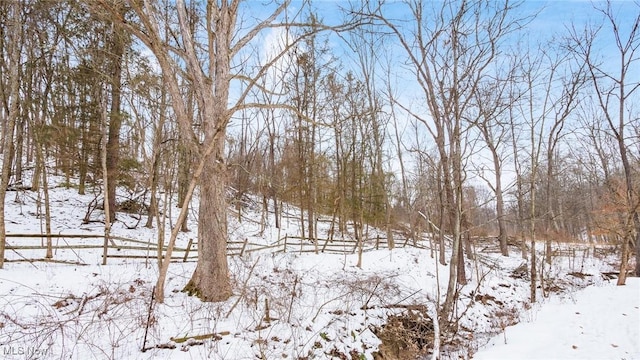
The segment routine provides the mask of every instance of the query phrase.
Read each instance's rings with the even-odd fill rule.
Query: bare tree
[[[121,112],[121,100],[123,69],[122,70],[124,52],[127,45],[126,34],[118,23],[114,23],[111,30],[109,42],[110,49],[108,54],[110,71],[110,98],[111,102],[109,114],[108,131],[108,137],[106,145],[106,167],[108,182],[107,190],[105,196],[105,201],[109,201],[109,218],[113,222],[116,218],[117,203],[116,198],[116,188],[119,176],[120,148],[120,132],[122,127],[123,115]],[[119,17],[124,17],[124,10],[117,2],[116,5],[116,11],[120,12]]]
[[[300,206],[300,224],[302,234],[308,233],[307,237],[314,243],[318,252],[315,224],[317,213],[317,193],[316,180],[319,128],[318,123],[322,115],[324,104],[321,103],[320,95],[321,89],[320,78],[324,75],[331,62],[325,63],[323,58],[327,53],[328,49],[326,44],[315,35],[309,37],[299,44],[289,69],[291,77],[289,82],[291,98],[291,105],[298,110],[293,116],[293,126],[295,130],[295,136],[290,139],[290,148],[294,155],[295,162],[291,170],[295,175],[294,184]],[[316,16],[311,15],[309,20],[311,24],[317,22]]]
[[[574,64],[566,53],[552,48],[552,44],[544,44],[526,52],[519,67],[518,76],[519,82],[511,93],[522,98],[509,112],[511,123],[512,141],[517,174],[517,196],[520,222],[528,218],[528,231],[530,246],[531,301],[535,303],[538,273],[535,246],[541,211],[549,210],[538,204],[541,158],[546,150],[551,152],[546,159],[551,161],[546,173],[554,175],[553,159],[566,122],[578,102],[578,92],[584,82],[582,68]],[[523,119],[521,126],[521,135],[517,135],[515,116]],[[525,158],[529,161],[528,168],[520,157],[523,150],[526,154]],[[550,257],[550,238],[546,235],[547,252]],[[526,145],[518,140],[527,141]],[[525,207],[529,212],[525,215]],[[548,214],[545,218],[550,219]]]
[[[484,173],[484,169],[480,169],[480,177],[484,179],[491,190],[495,195],[496,213],[498,228],[498,238],[501,254],[508,257],[507,231],[505,213],[503,175],[503,163],[506,156],[503,149],[508,145],[510,124],[509,118],[510,110],[520,99],[519,94],[515,94],[511,91],[513,82],[517,81],[517,58],[513,57],[503,66],[498,66],[496,70],[498,73],[495,77],[484,82],[477,88],[474,95],[476,99],[475,104],[478,112],[475,119],[469,119],[479,131],[490,153],[493,167],[493,178],[488,178]]]
[[[256,67],[237,67],[245,73],[233,73],[233,60],[242,61],[251,50],[251,46],[265,29],[286,26],[276,21],[287,9],[289,1],[273,5],[273,12],[251,28],[238,29],[237,23],[241,14],[240,0],[208,1],[194,6],[198,14],[188,11],[184,0],[178,0],[176,4],[177,14],[177,25],[162,16],[161,6],[169,5],[150,1],[126,1],[125,6],[130,8],[130,15],[124,18],[111,1],[98,1],[100,8],[108,10],[117,22],[149,48],[162,71],[164,83],[167,88],[183,141],[196,156],[198,166],[192,177],[189,194],[193,193],[192,188],[198,183],[200,191],[200,201],[198,227],[198,262],[192,278],[186,286],[185,291],[206,301],[222,301],[232,295],[226,255],[227,229],[227,204],[226,200],[227,168],[224,149],[227,127],[234,113],[247,108],[271,107],[275,105],[253,103],[246,101],[249,93],[273,63],[287,54],[289,49],[298,42],[294,40],[272,58]],[[163,286],[176,233],[174,229],[160,274],[157,288],[157,299],[162,302],[164,290]],[[186,78],[194,92],[194,98],[199,115],[195,120],[180,86],[179,78]],[[230,94],[232,80],[242,84],[240,93],[231,99]],[[191,196],[186,196],[178,222],[184,221],[186,204]],[[168,38],[164,36],[163,27],[173,27]],[[190,25],[195,15],[199,21],[194,31]],[[197,124],[202,133],[196,133],[193,126]],[[200,179],[201,173],[206,173],[208,177]],[[318,24],[313,30],[322,27]]]
[[[624,212],[626,214],[626,192],[621,186],[624,182],[623,170],[619,168],[620,163],[617,159],[619,151],[617,142],[608,130],[608,124],[602,119],[601,110],[593,94],[588,102],[583,102],[579,116],[579,123],[577,131],[580,135],[579,139],[583,145],[575,150],[579,163],[581,171],[585,172],[589,185],[588,210],[583,213],[587,216],[586,228],[589,241],[598,241],[610,243],[615,243],[625,236]],[[584,198],[584,192],[579,197]]]
[[[633,105],[637,100],[637,91],[640,86],[640,81],[637,76],[638,71],[640,42],[640,8],[636,6],[637,13],[629,14],[632,21],[623,23],[618,17],[612,1],[607,1],[606,7],[595,9],[603,15],[604,25],[597,27],[588,27],[582,32],[574,27],[571,31],[572,47],[573,53],[586,64],[594,93],[606,123],[617,144],[625,180],[626,214],[624,221],[625,232],[623,239],[620,273],[618,285],[625,285],[629,251],[628,244],[636,242],[636,275],[640,275],[640,199],[633,179],[637,176],[637,170],[633,165],[631,146],[633,134],[627,135],[627,131],[632,131],[631,124],[639,120],[633,112]],[[598,58],[597,43],[603,39],[612,44],[613,52],[616,61],[606,62]]]
[[[451,316],[457,292],[458,272],[464,269],[459,256],[462,236],[464,172],[465,133],[467,129],[463,120],[474,91],[487,73],[488,68],[495,60],[501,41],[510,33],[521,28],[521,21],[510,18],[515,5],[508,3],[500,4],[489,1],[467,2],[446,1],[436,3],[416,1],[405,1],[410,16],[410,29],[405,28],[406,24],[395,21],[385,15],[382,6],[365,15],[389,28],[398,41],[426,103],[426,115],[404,106],[427,131],[436,145],[442,170],[442,181],[444,193],[444,204],[448,217],[453,240],[447,295],[441,311],[441,318],[446,319]]]
[[[376,85],[376,69],[379,61],[377,51],[383,43],[376,33],[362,26],[356,31],[352,31],[349,45],[355,54],[366,97],[365,108],[367,114],[364,114],[371,126],[371,134],[369,138],[371,142],[372,153],[370,158],[372,171],[371,177],[372,181],[372,203],[376,204],[377,209],[371,209],[376,213],[380,208],[384,208],[384,220],[388,246],[391,250],[396,246],[393,237],[391,218],[391,209],[390,196],[384,166],[383,148],[388,134],[383,130],[387,128],[389,119],[382,112],[382,100]],[[373,217],[377,219],[377,213]]]
[[[9,181],[12,163],[15,125],[19,113],[20,93],[19,95],[20,83],[21,55],[23,48],[23,39],[24,31],[21,20],[24,15],[22,5],[18,0],[6,3],[0,4],[0,11],[2,15],[0,26],[4,32],[3,36],[2,51],[3,62],[2,67],[3,72],[8,71],[7,81],[2,80],[2,86],[3,110],[4,115],[2,137],[2,174],[0,184],[0,268],[4,267],[4,257],[6,241],[5,214],[4,207],[6,192]]]
[[[522,70],[526,85],[526,110],[523,110],[522,115],[529,127],[530,153],[529,183],[530,205],[529,217],[531,222],[530,231],[534,242],[537,218],[545,219],[545,261],[551,265],[551,227],[558,233],[557,218],[552,194],[556,170],[555,161],[559,142],[564,135],[565,124],[579,103],[579,92],[584,84],[584,67],[574,63],[569,55],[561,49],[553,49],[553,41],[535,50],[536,55],[525,60],[526,68]],[[538,204],[538,183],[541,179],[545,181],[544,187],[540,190],[544,197],[544,204]],[[539,160],[544,154],[546,167],[545,178],[541,176],[539,167],[544,164]],[[539,209],[535,208],[540,205]]]

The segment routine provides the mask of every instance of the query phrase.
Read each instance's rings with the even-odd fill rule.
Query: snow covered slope
[[[494,338],[473,357],[477,360],[520,359],[640,359],[640,278],[628,278],[626,286],[617,286],[613,283],[590,287],[561,297],[551,299],[542,306],[536,306],[527,312],[528,319],[514,326],[507,328],[504,333]]]
[[[428,249],[411,247],[365,251],[361,268],[357,268],[357,254],[301,253],[291,249],[284,253],[256,252],[230,258],[234,296],[224,303],[203,303],[181,291],[193,272],[195,262],[175,262],[170,266],[164,304],[151,303],[151,295],[158,273],[156,261],[152,259],[113,258],[106,266],[100,265],[102,250],[98,248],[59,248],[53,258],[84,265],[26,260],[44,258],[43,250],[7,250],[5,268],[0,271],[0,358],[13,359],[347,359],[372,359],[382,342],[375,332],[393,316],[407,312],[407,308],[433,310],[446,291],[448,266],[439,265]],[[453,338],[447,338],[443,358],[470,358],[478,348],[488,343],[474,358],[579,358],[638,359],[638,281],[630,278],[628,287],[615,287],[603,280],[599,271],[611,271],[615,262],[583,246],[571,256],[556,256],[553,265],[545,267],[546,285],[556,290],[531,308],[528,300],[529,282],[513,272],[524,263],[515,247],[508,259],[477,244],[477,260],[467,260],[468,285],[459,289],[460,299],[456,307],[461,331]],[[52,233],[102,234],[100,222],[82,223],[93,195],[78,196],[73,188],[68,189],[51,180]],[[269,245],[285,235],[300,235],[295,207],[284,206],[291,216],[284,219],[282,229],[275,229],[268,218],[262,230],[260,207],[246,207],[241,222],[236,215],[229,217],[231,238]],[[42,208],[38,211],[37,193],[9,193],[6,198],[8,233],[40,233],[43,228]],[[112,231],[120,236],[154,243],[158,230],[143,228],[146,219],[122,214]],[[177,244],[184,246],[196,233],[195,212],[190,213],[189,233],[181,233]],[[40,243],[41,239],[9,238],[9,244]],[[88,239],[54,239],[54,245],[65,245]],[[178,212],[166,213],[168,231]],[[579,293],[576,287],[594,285]],[[95,210],[92,217],[99,220],[100,210]],[[521,320],[521,326],[505,327]],[[557,333],[543,328],[550,325]],[[325,235],[329,228],[319,228]]]

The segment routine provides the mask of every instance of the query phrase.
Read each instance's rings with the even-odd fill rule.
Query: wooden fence
[[[154,242],[111,235],[106,242],[103,234],[7,234],[5,261],[12,262],[24,261],[28,262],[39,261],[59,262],[72,264],[107,263],[109,259],[143,259],[150,262],[158,258],[158,244]],[[361,245],[363,253],[388,247],[387,239],[381,236],[365,239],[361,244],[351,238],[336,238],[332,239],[318,238],[314,240],[298,236],[284,236],[272,244],[256,243],[247,240],[227,242],[227,255],[232,256],[242,256],[249,253],[260,252],[276,253],[280,252],[301,253],[317,253],[352,254],[357,253]],[[181,239],[173,249],[172,262],[188,262],[197,260],[197,241]],[[588,256],[590,248],[595,256],[605,250],[586,244],[579,248],[564,249],[559,247],[554,250],[554,256],[568,256],[574,258],[578,255],[583,257]],[[428,241],[412,242],[398,234],[395,247],[405,247],[409,246],[428,250]],[[485,243],[497,247],[491,239],[474,240],[480,244]],[[52,258],[46,258],[49,240],[51,244]],[[481,254],[494,252],[487,248],[480,248]],[[163,259],[167,250],[166,245],[162,247]]]
[[[116,236],[110,236],[109,241],[105,241],[105,235],[99,234],[6,234],[7,241],[5,255],[7,261],[47,261],[66,262],[76,264],[87,264],[80,252],[87,254],[86,250],[102,250],[102,252],[96,251],[93,255],[99,255],[104,264],[110,259],[136,259],[155,260],[158,255],[158,243]],[[320,238],[313,240],[298,236],[286,236],[271,244],[265,244],[250,242],[246,239],[242,241],[227,241],[227,255],[232,256],[241,256],[245,254],[256,252],[268,252],[273,253],[282,252],[352,254],[358,252],[359,244],[355,239],[324,239]],[[186,242],[174,247],[171,261],[185,262],[197,260],[197,242],[190,239]],[[362,252],[380,249],[387,247],[387,239],[378,236],[374,238],[365,239],[362,245]],[[413,244],[406,241],[396,242],[397,247],[413,246],[423,248],[420,244]],[[51,243],[52,258],[44,258],[47,252],[49,239]],[[165,244],[162,249],[163,259],[167,248]]]
[[[99,234],[6,234],[7,243],[5,249],[6,261],[34,261],[38,260],[79,263],[86,263],[80,253],[81,251],[85,256],[87,250],[103,250],[95,252],[105,262],[111,258],[148,259],[157,259],[158,244],[150,241],[146,241],[118,236],[109,236],[109,241],[105,241],[105,235]],[[192,243],[190,239],[186,246],[175,246],[173,252],[172,261],[194,261],[197,257],[196,252],[192,247]],[[52,258],[46,259],[49,239],[51,243]],[[166,249],[166,244],[163,248],[163,254]]]

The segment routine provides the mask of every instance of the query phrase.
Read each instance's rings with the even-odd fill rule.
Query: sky
[[[568,36],[573,26],[579,33],[586,27],[597,27],[603,24],[603,16],[597,9],[606,8],[607,1],[566,0],[562,1],[548,1],[524,0],[514,15],[518,17],[535,16],[526,26],[526,30],[512,41],[522,48],[536,48],[539,44],[544,49],[550,49]],[[394,94],[406,107],[415,107],[413,110],[428,118],[425,109],[415,109],[424,104],[424,94],[417,84],[411,69],[404,65],[406,58],[404,51],[392,43],[386,43],[384,48],[376,49],[376,55],[391,58],[391,68],[390,72]],[[618,1],[613,0],[611,4],[622,33],[628,34],[631,25],[640,12],[640,2],[628,0]],[[345,17],[340,8],[348,6],[347,1],[322,0],[311,2],[320,19],[329,24],[337,24]],[[346,45],[344,41],[349,36],[341,37],[333,35],[329,37],[329,44],[345,70],[350,69],[358,75],[359,69],[355,64],[356,56],[353,50]],[[610,24],[604,23],[599,39],[596,43],[601,60],[614,70],[618,63],[615,59],[616,51],[613,40],[610,36]],[[388,1],[385,7],[385,13],[399,24],[404,19],[410,18],[406,4],[402,1]],[[411,147],[417,140],[409,125],[411,116],[396,108],[396,115],[405,132],[406,146]],[[269,54],[276,42],[283,37],[277,34],[281,29],[266,33],[262,53]],[[249,1],[246,5],[252,16],[264,17],[263,11],[268,11],[261,2]],[[386,91],[384,81],[388,71],[382,67],[377,69],[379,91]],[[388,167],[395,173],[399,173],[399,166],[393,151],[390,147]],[[289,12],[294,13],[298,11],[302,2],[293,1]],[[514,176],[505,171],[506,184],[512,183]],[[430,4],[424,2],[426,9],[430,9]],[[439,4],[433,3],[435,8]],[[424,136],[429,138],[425,131]],[[640,74],[640,69],[635,70]],[[552,46],[548,45],[549,40]]]
[[[544,44],[551,38],[560,39],[568,35],[568,28],[574,24],[577,30],[592,24],[602,24],[602,16],[593,7],[602,8],[606,6],[606,2],[577,0],[571,1],[548,1],[524,0],[520,6],[518,16],[538,14],[527,26],[527,30],[519,41]],[[407,55],[392,45],[385,45],[385,48],[375,49],[378,55],[389,55],[392,59],[391,74],[395,95],[405,104],[424,104],[424,95],[415,82],[415,78],[403,63]],[[259,58],[264,62],[269,54],[274,54],[274,48],[282,39],[283,28],[265,30],[256,44],[257,48],[251,48],[239,55],[240,61]],[[253,25],[257,19],[264,19],[275,9],[274,2],[249,0],[243,3],[241,19],[237,24],[245,31]],[[337,24],[345,17],[340,8],[346,6],[347,1],[337,0],[319,0],[311,2],[320,19],[330,24]],[[633,20],[640,12],[640,1],[615,1],[611,2],[615,14],[619,16],[622,33],[628,32]],[[343,69],[352,69],[357,75],[358,67],[354,65],[355,57],[353,50],[344,43],[344,38],[335,35],[329,37],[329,44],[341,63]],[[401,1],[389,1],[384,7],[391,17],[398,19],[408,16],[406,4]],[[614,53],[611,38],[603,37],[597,44],[602,47],[602,60],[609,64],[618,64],[610,59]],[[398,167],[394,160],[394,150],[390,149],[388,167],[397,173]],[[303,2],[295,0],[288,11],[290,15],[297,13]],[[416,142],[415,136],[408,134],[410,128],[406,127],[407,147]],[[397,113],[400,123],[407,122],[410,116],[399,111]],[[380,68],[377,75],[382,79],[386,76],[386,70]],[[238,125],[237,121],[232,121],[230,128],[231,134]],[[380,91],[387,91],[381,80],[378,84]],[[610,30],[604,27],[601,34],[607,34]]]

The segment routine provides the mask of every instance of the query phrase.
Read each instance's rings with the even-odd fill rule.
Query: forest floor
[[[181,292],[196,266],[193,261],[171,263],[168,276],[164,303],[152,302],[152,293],[159,272],[156,260],[152,259],[112,258],[103,266],[101,247],[78,248],[78,244],[90,245],[90,239],[74,239],[74,247],[68,238],[54,238],[53,261],[32,261],[45,258],[42,249],[7,249],[5,267],[0,272],[0,354],[8,359],[371,359],[382,354],[385,359],[404,359],[415,355],[428,356],[433,334],[428,335],[437,302],[444,299],[449,267],[438,264],[425,242],[421,248],[410,246],[363,252],[361,267],[357,267],[357,254],[282,252],[258,251],[228,258],[234,295],[224,303],[204,303]],[[466,261],[468,284],[460,288],[455,315],[459,326],[456,335],[443,337],[442,358],[546,358],[640,359],[640,282],[632,277],[624,288],[601,274],[617,271],[616,254],[608,248],[582,244],[553,244],[556,252],[551,265],[544,265],[544,284],[539,286],[537,303],[529,303],[530,286],[518,248],[512,247],[510,257],[499,256],[492,243],[475,245],[475,259]],[[103,235],[100,209],[87,213],[94,194],[79,196],[76,189],[54,179],[50,190],[52,234]],[[272,212],[265,217],[260,206],[249,199],[240,216],[229,216],[230,240],[275,244],[284,236],[300,236],[297,208],[286,206],[281,228],[275,228]],[[6,194],[7,233],[12,234],[42,233],[45,226],[42,202],[37,193],[21,191]],[[111,232],[118,236],[154,243],[158,238],[156,222],[153,229],[144,228],[145,216],[121,213]],[[189,232],[179,234],[177,245],[184,247],[196,234],[195,211],[189,213]],[[168,206],[166,234],[177,217],[179,209]],[[24,245],[35,239],[8,238],[9,246]],[[330,225],[320,222],[319,234],[326,237]],[[134,195],[121,193],[123,199]],[[128,254],[124,246],[119,254]]]

